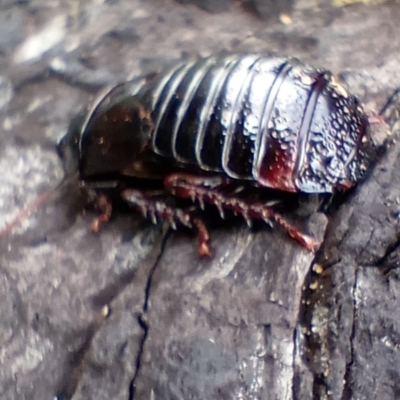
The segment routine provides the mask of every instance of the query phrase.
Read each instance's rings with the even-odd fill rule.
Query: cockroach
[[[304,234],[286,221],[270,204],[237,195],[237,189],[244,184],[252,191],[260,191],[266,188],[285,192],[308,193],[333,193],[340,190],[348,190],[364,177],[376,155],[376,147],[370,135],[371,118],[366,114],[356,97],[350,94],[335,79],[331,72],[305,65],[296,59],[266,57],[257,54],[216,56],[180,63],[162,72],[146,75],[118,85],[99,97],[90,110],[74,121],[58,148],[64,162],[66,172],[78,171],[81,185],[94,200],[101,213],[92,226],[93,231],[110,218],[112,211],[112,197],[116,196],[154,220],[162,219],[169,221],[171,225],[181,224],[199,231],[199,255],[209,255],[209,235],[204,223],[193,211],[193,207],[179,208],[165,201],[171,196],[214,205],[221,211],[230,210],[249,219],[259,219],[278,224],[307,249],[314,251],[321,245],[317,240]]]

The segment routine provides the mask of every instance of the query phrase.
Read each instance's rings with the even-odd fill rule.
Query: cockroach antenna
[[[30,203],[23,208],[12,221],[7,224],[0,232],[0,240],[1,240],[11,234],[14,229],[23,222],[24,219],[28,218],[30,214],[34,212],[42,205],[56,199],[62,193],[64,188],[68,186],[73,181],[77,180],[77,173],[66,176],[55,188],[47,190],[40,195]]]

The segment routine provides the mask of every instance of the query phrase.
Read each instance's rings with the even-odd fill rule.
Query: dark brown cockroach
[[[99,223],[108,220],[111,214],[110,194],[115,195],[153,219],[167,219],[173,227],[176,223],[199,229],[200,255],[209,254],[208,235],[205,225],[188,209],[171,207],[159,193],[161,187],[169,195],[215,205],[222,211],[228,209],[242,215],[247,219],[258,218],[280,225],[307,249],[314,250],[320,245],[316,240],[301,233],[268,205],[237,196],[235,189],[245,183],[254,190],[269,188],[287,192],[328,193],[351,188],[365,175],[377,151],[370,135],[369,119],[356,98],[337,83],[330,72],[303,65],[297,59],[267,58],[256,54],[213,57],[179,64],[164,72],[143,77],[116,86],[98,100],[87,114],[73,124],[59,146],[67,171],[78,170],[82,186],[93,194],[101,214],[91,228],[97,231]]]

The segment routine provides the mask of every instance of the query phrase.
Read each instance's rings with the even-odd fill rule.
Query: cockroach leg
[[[371,125],[378,124],[384,124],[386,123],[385,119],[382,115],[378,115],[372,112],[366,112],[368,120],[368,121]]]
[[[209,233],[203,221],[193,215],[192,211],[169,206],[164,199],[150,195],[151,193],[133,189],[126,189],[121,194],[122,199],[130,206],[142,212],[146,216],[151,216],[155,223],[158,217],[159,218],[168,222],[174,228],[176,224],[180,224],[192,229],[196,229],[198,233],[198,241],[199,239],[198,251],[200,256],[210,256],[211,254],[210,249],[208,244],[209,240]]]
[[[196,228],[198,232],[198,241],[199,239],[198,251],[200,256],[211,256],[210,248],[209,247],[208,243],[210,238],[209,235],[207,228],[202,220],[198,218],[193,218],[193,224]]]
[[[111,202],[108,197],[104,194],[101,194],[96,198],[95,203],[95,207],[102,213],[92,222],[91,227],[91,231],[96,233],[99,231],[101,224],[107,223],[109,220],[112,214],[112,206]]]
[[[250,218],[257,219],[261,219],[268,223],[274,222],[280,226],[294,239],[307,249],[314,252],[319,248],[321,243],[311,237],[306,235],[293,226],[282,216],[274,211],[272,207],[260,202],[255,202],[251,203],[231,195],[223,193],[221,190],[226,182],[221,181],[219,188],[216,184],[216,178],[200,177],[182,173],[175,173],[168,176],[164,180],[164,186],[175,196],[183,198],[190,198],[194,196],[199,201],[215,205],[218,208],[225,208],[243,216],[247,222]],[[212,183],[208,185],[208,179],[212,179]]]

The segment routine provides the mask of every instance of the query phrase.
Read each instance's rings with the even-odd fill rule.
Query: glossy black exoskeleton
[[[198,228],[200,235],[200,254],[208,254],[208,234],[203,223],[189,211],[168,206],[163,200],[142,189],[147,185],[130,186],[129,179],[142,183],[155,182],[170,194],[216,205],[220,210],[229,209],[247,218],[260,218],[277,223],[285,228],[289,234],[309,249],[316,249],[319,243],[291,226],[268,205],[248,201],[235,195],[235,188],[246,182],[256,188],[270,188],[288,192],[329,193],[353,187],[366,173],[374,157],[376,149],[370,136],[370,121],[358,101],[337,83],[330,72],[306,66],[294,59],[268,58],[256,54],[207,58],[179,64],[164,72],[150,75],[116,86],[100,98],[78,123],[74,123],[60,145],[67,171],[78,169],[82,185],[94,192],[102,214],[93,226],[96,231],[99,222],[107,220],[111,213],[111,205],[105,195],[107,189],[115,192],[128,203],[155,219],[160,218]]]

